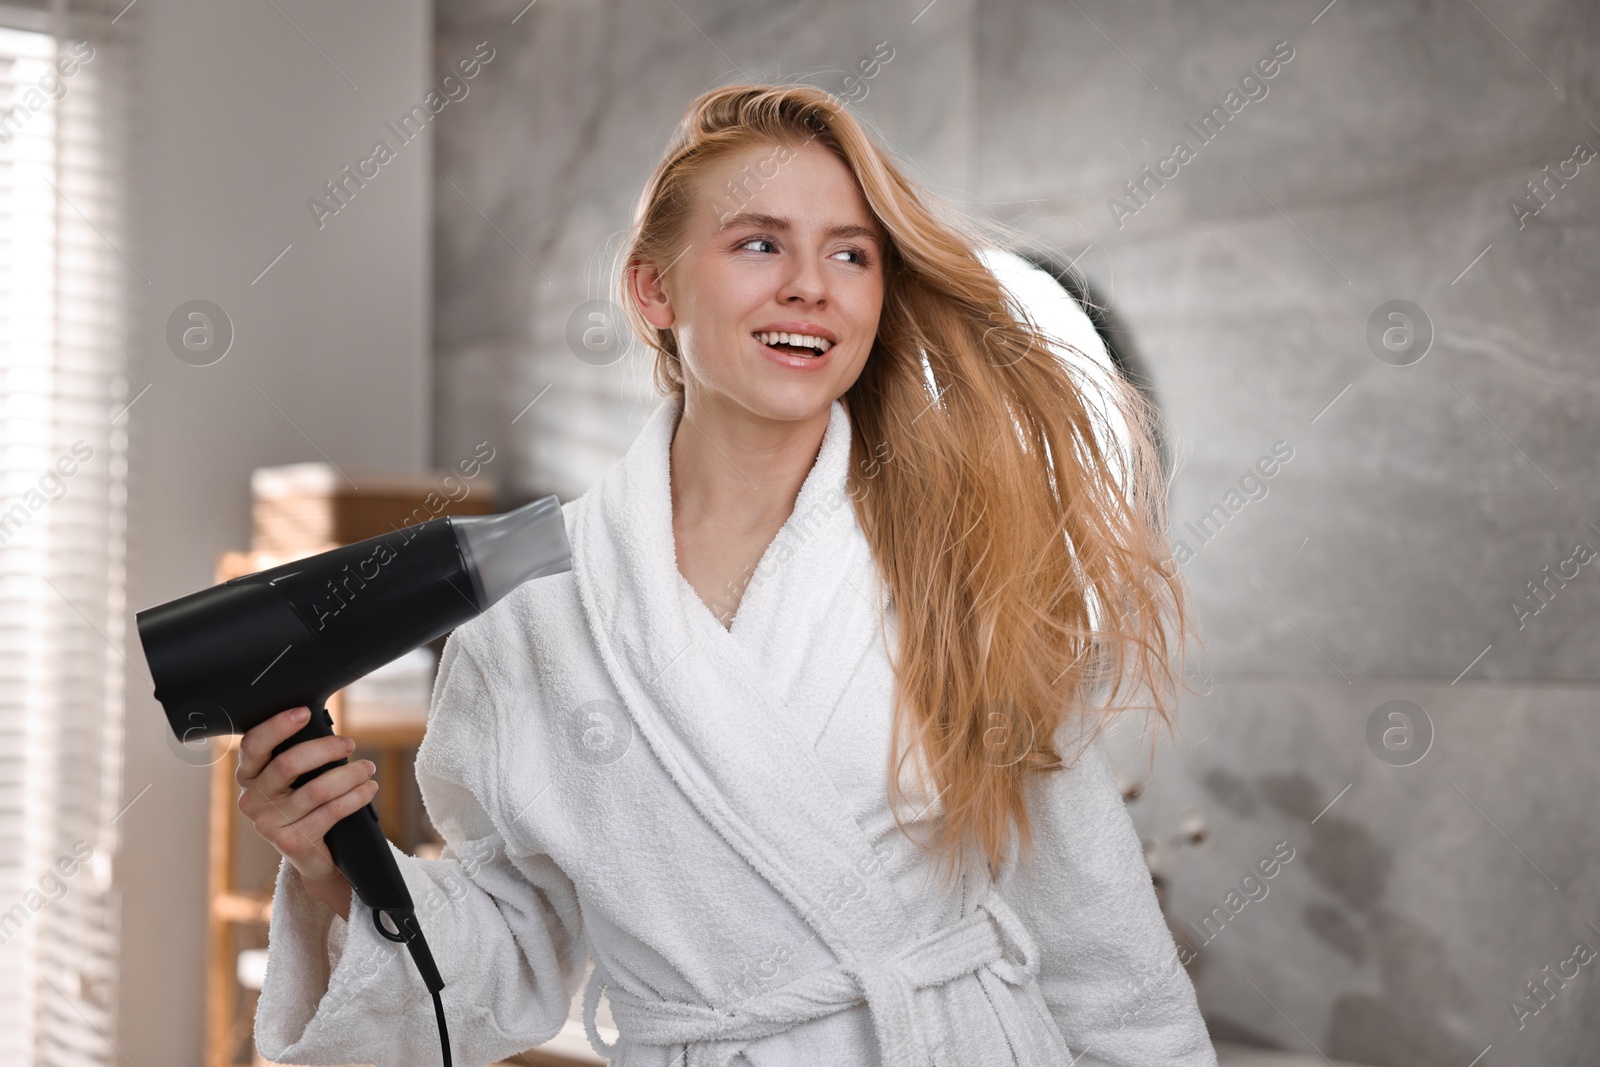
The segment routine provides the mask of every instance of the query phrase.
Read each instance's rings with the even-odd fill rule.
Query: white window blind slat
[[[48,5],[0,3],[0,695],[0,1036],[0,1067],[115,1064],[116,900],[110,875],[120,797],[124,652],[125,420],[111,421],[126,403],[127,263],[122,259],[128,19],[113,25],[114,10],[57,1]],[[58,57],[81,55],[86,40],[93,55],[65,77],[54,67]]]

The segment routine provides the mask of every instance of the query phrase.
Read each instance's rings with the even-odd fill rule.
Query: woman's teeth
[[[832,347],[832,343],[823,338],[796,333],[778,332],[758,332],[753,335],[762,343],[771,346],[787,345],[795,348],[811,350],[803,354],[816,356],[826,352]]]

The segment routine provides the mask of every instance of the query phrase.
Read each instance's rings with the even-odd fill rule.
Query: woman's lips
[[[832,346],[827,352],[808,355],[779,348],[763,343],[753,335],[751,339],[765,354],[771,360],[783,366],[798,369],[815,369],[826,363],[837,345]]]

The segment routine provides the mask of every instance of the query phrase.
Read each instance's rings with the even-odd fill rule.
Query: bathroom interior
[[[1163,413],[1172,541],[1198,616],[1173,731],[1128,722],[1105,739],[1153,881],[1223,1067],[1459,1067],[1592,1063],[1600,1029],[1600,828],[1592,815],[1600,774],[1600,583],[1588,565],[1600,543],[1600,390],[1590,362],[1600,326],[1599,11],[1581,0],[1406,2],[940,0],[868,5],[700,0],[362,0],[224,5],[191,0],[6,0],[0,4],[5,318],[0,518],[0,667],[14,696],[0,716],[0,1029],[0,1064],[266,1065],[251,1040],[278,857],[239,818],[227,744],[186,745],[167,728],[135,635],[134,611],[388,527],[410,513],[482,515],[583,492],[626,450],[657,402],[647,357],[622,345],[609,273],[641,188],[687,101],[718,84],[802,79],[841,96],[935,192],[1026,237],[1015,251],[1069,294],[1108,357]],[[408,770],[423,733],[442,637],[341,691],[339,716],[379,771],[384,827],[403,850],[436,857],[441,845]],[[511,1064],[596,1064],[576,997],[570,1025]]]

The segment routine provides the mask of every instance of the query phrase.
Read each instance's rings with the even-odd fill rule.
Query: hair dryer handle
[[[411,912],[414,905],[371,802],[334,824],[323,838],[335,865],[348,880],[360,901],[378,912]],[[294,745],[310,740],[334,735],[332,719],[327,710],[320,704],[311,708],[311,717],[304,727],[273,750],[274,757]],[[295,789],[331,769],[348,763],[348,759],[342,758],[297,776],[291,786]]]
[[[436,995],[445,985],[416,921],[414,904],[387,839],[382,832],[376,811],[370,803],[334,824],[323,838],[335,865],[349,881],[356,896],[373,911],[373,921],[379,933],[390,940],[406,944],[428,989]],[[335,735],[331,717],[322,701],[317,701],[307,725],[273,750],[273,758],[299,742]],[[328,770],[348,763],[348,758],[341,758],[298,776],[291,785],[296,789]],[[440,1012],[441,1035],[445,1034],[441,1007]]]

